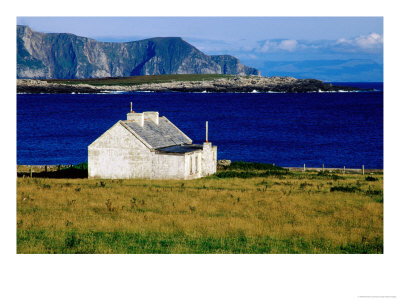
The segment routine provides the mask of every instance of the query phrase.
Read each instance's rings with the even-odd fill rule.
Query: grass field
[[[126,86],[145,84],[154,83],[160,83],[178,81],[205,81],[217,79],[222,78],[228,78],[235,77],[235,75],[215,74],[172,74],[168,75],[148,75],[142,76],[120,77],[97,78],[83,79],[58,79],[44,80],[50,83],[75,84],[87,84],[97,86],[111,85]]]
[[[92,180],[81,178],[32,178],[26,177],[17,179],[17,253],[383,253],[383,175],[337,174],[322,172],[291,172],[268,165],[237,163],[228,169],[209,177],[191,181],[131,180]]]

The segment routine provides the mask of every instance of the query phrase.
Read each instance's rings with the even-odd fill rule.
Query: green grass
[[[179,81],[207,81],[222,78],[231,78],[235,75],[215,74],[170,74],[168,75],[146,75],[142,76],[120,77],[97,78],[83,79],[48,79],[44,81],[51,83],[74,84],[86,84],[96,86],[104,86],[102,85],[110,86],[114,85],[123,86],[128,86],[145,84],[154,83],[161,83]]]
[[[215,177],[222,178],[245,178],[262,177],[277,176],[281,176],[284,174],[288,174],[288,171],[274,170],[269,170],[262,172],[248,171],[244,171],[240,172],[228,170],[229,171],[221,171],[214,175]]]
[[[189,181],[177,180],[90,180],[86,178],[70,178],[21,177],[17,178],[17,253],[24,253],[383,253],[383,175],[373,175],[377,180],[371,181],[361,174],[345,174],[339,175],[314,172],[291,172],[273,165],[238,162],[212,176]],[[87,172],[87,164],[83,164],[55,172],[57,176],[73,174],[61,172]]]
[[[279,176],[289,174],[289,170],[274,165],[265,163],[249,162],[237,161],[233,161],[230,166],[224,168],[213,176],[219,178],[247,178],[260,177]]]
[[[275,170],[286,171],[284,168],[270,164],[266,163],[250,162],[237,161],[233,161],[229,167],[227,167],[227,169],[232,170]]]
[[[340,192],[344,192],[353,193],[357,191],[361,191],[359,190],[361,189],[355,186],[333,186],[335,187],[331,187],[330,190],[332,192],[338,191]]]
[[[240,232],[232,236],[221,237],[203,236],[190,236],[182,232],[170,234],[161,234],[157,232],[101,232],[97,231],[81,232],[72,231],[62,232],[52,232],[41,230],[24,230],[17,233],[19,252],[25,252],[24,249],[30,249],[32,244],[36,246],[31,253],[79,253],[83,254],[98,253],[111,253],[146,254],[146,253],[165,254],[204,253],[202,254],[219,253],[231,253],[235,254],[244,253],[278,253],[285,254],[308,253],[383,253],[383,241],[378,235],[369,243],[353,243],[333,246],[330,240],[322,239],[308,240],[301,237],[295,237],[280,239],[268,236],[256,237],[248,237]]]

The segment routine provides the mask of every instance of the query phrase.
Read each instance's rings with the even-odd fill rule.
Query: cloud
[[[282,50],[291,52],[297,49],[298,43],[296,40],[285,40],[279,41],[271,40],[267,40],[257,49],[254,51],[264,53],[268,52],[272,52]]]
[[[368,35],[362,35],[352,39],[346,39],[342,38],[338,40],[337,40],[336,44],[341,46],[350,47],[356,47],[362,49],[368,50],[373,49],[378,49],[382,48],[383,44],[383,36],[379,34],[375,33],[371,33]]]
[[[257,52],[260,52],[265,53],[276,49],[278,44],[277,43],[272,41],[266,40],[264,44],[260,47],[262,48],[257,49]]]
[[[355,41],[358,46],[362,48],[369,48],[378,46],[378,47],[382,46],[383,42],[383,37],[380,35],[376,33],[372,33],[367,36],[362,36],[358,37]]]
[[[253,53],[267,53],[271,54],[282,53],[309,53],[321,54],[336,53],[378,53],[382,51],[383,47],[383,36],[377,33],[371,33],[367,35],[362,35],[349,39],[342,38],[337,40],[317,40],[311,41],[290,39],[280,40],[267,40],[259,42],[258,46],[253,49]]]
[[[209,55],[230,54],[240,59],[243,64],[247,64],[256,67],[261,67],[264,61],[291,61],[314,60],[332,60],[339,59],[343,60],[350,59],[369,59],[383,64],[383,36],[377,33],[364,34],[351,38],[343,38],[335,40],[311,40],[285,39],[270,39],[258,41],[246,39],[234,40],[212,40],[196,38],[185,39],[200,50]]]
[[[286,50],[291,52],[295,50],[297,46],[298,42],[295,40],[284,40],[279,44],[279,48],[283,50]]]

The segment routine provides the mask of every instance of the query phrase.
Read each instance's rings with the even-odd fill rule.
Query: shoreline
[[[290,77],[279,77],[234,76],[230,77],[207,80],[193,80],[189,81],[181,80],[171,80],[164,82],[155,82],[137,83],[134,77],[128,78],[106,78],[98,79],[98,83],[93,78],[94,85],[89,79],[75,80],[55,80],[17,79],[17,93],[36,94],[40,93],[47,94],[55,94],[60,93],[64,94],[83,93],[91,94],[112,93],[139,92],[174,92],[197,93],[304,93],[315,92],[319,93],[373,91],[370,89],[365,89],[348,86],[335,85],[314,79],[298,79]],[[120,84],[123,80],[128,81],[128,83]]]

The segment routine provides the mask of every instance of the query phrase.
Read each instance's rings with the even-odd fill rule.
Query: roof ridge
[[[172,123],[167,117],[163,116],[163,118],[176,128],[180,133],[190,140],[191,144],[193,141],[184,133],[176,126],[174,126],[176,125]]]

